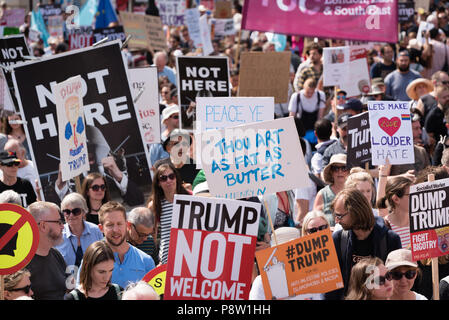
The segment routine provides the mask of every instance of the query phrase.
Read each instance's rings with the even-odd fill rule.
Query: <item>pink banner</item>
[[[277,33],[284,34],[337,39],[374,41],[394,43],[398,41],[398,17],[396,0],[251,0],[244,3],[242,29]]]

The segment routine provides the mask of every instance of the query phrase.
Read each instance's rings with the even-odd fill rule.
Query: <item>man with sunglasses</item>
[[[63,242],[62,232],[64,227],[64,221],[61,216],[59,208],[56,204],[48,202],[40,201],[32,204],[27,208],[37,223],[39,232],[39,241],[36,253],[29,264],[28,263],[27,268],[31,273],[31,287],[34,293],[35,300],[62,300],[67,289],[66,284],[66,264],[62,255],[54,247]]]
[[[331,210],[335,218],[335,222],[341,225],[342,229],[335,231],[332,235],[338,258],[341,272],[343,278],[344,288],[333,291],[325,294],[325,300],[341,300],[347,293],[351,271],[353,266],[359,261],[364,258],[372,256],[377,257],[385,261],[389,252],[402,248],[400,237],[393,231],[387,228],[382,217],[374,217],[370,204],[364,195],[358,189],[342,189],[336,196],[331,204]]]
[[[0,154],[0,169],[3,174],[0,180],[0,192],[7,190],[12,190],[16,192],[20,195],[22,202],[22,206],[26,208],[37,200],[36,194],[32,185],[30,181],[21,178],[17,176],[17,174],[21,160],[17,157],[15,152],[3,151]]]

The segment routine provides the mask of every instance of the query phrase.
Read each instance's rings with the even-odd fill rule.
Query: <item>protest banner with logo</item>
[[[254,0],[244,2],[242,17],[242,29],[273,32],[282,34],[299,35],[313,37],[339,39],[377,41],[395,43],[399,40],[397,32],[390,32],[397,29],[397,6],[395,1],[384,1],[373,4],[369,1],[350,1],[350,3],[342,3],[342,1],[291,1],[287,2],[281,1]]]
[[[370,78],[368,62],[367,57],[367,52],[365,48],[351,48],[350,53],[350,58],[349,63],[344,75],[342,83],[341,83],[339,88],[347,92],[347,97],[357,97],[363,94],[369,93],[370,89]]]
[[[118,39],[124,42],[126,38],[126,35],[123,26],[117,26],[113,27],[101,28],[96,28],[93,32],[93,38],[94,36],[93,42],[95,43],[100,41],[106,37],[108,37],[108,41],[112,41]]]
[[[413,21],[413,19],[415,12],[415,5],[413,1],[409,1],[400,3],[399,1],[398,6],[398,21],[399,23]]]
[[[449,179],[441,179],[433,181],[426,182],[410,186],[410,196],[409,200],[410,210],[410,233],[412,256],[414,261],[437,257],[449,254]]]
[[[0,275],[5,275],[12,274],[26,266],[30,262],[37,250],[39,242],[39,232],[37,224],[33,216],[27,210],[20,206],[15,204],[0,203],[0,210]]]
[[[68,79],[55,85],[54,92],[58,126],[58,132],[63,133],[59,135],[60,165],[62,181],[66,181],[90,170],[87,148],[86,134],[83,108],[82,85],[82,80],[79,75]]]
[[[291,52],[241,52],[239,80],[238,96],[255,97],[271,96],[275,98],[275,103],[288,103],[288,85],[290,77],[290,68]]]
[[[197,197],[182,195],[175,195],[173,206],[173,211],[167,267],[165,292],[164,299],[207,300],[243,300],[248,299],[251,285],[251,281],[261,208],[261,203],[204,197]]]
[[[90,46],[94,43],[93,38],[93,32],[92,27],[88,26],[81,26],[78,28],[74,28],[69,30],[69,36],[68,34],[69,44],[69,50],[71,50],[89,47]]]
[[[348,118],[347,135],[348,133],[347,160],[347,165],[349,168],[356,167],[360,167],[365,168],[366,164],[371,160],[371,146],[370,133],[369,116],[368,112],[364,112],[364,113],[352,116],[353,117]]]
[[[112,198],[131,206],[144,204],[144,191],[150,189],[149,159],[142,141],[142,135],[129,86],[129,82],[121,53],[119,41],[113,41],[99,46],[76,50],[24,64],[18,65],[14,68],[13,77],[18,98],[22,119],[26,121],[25,129],[32,159],[38,172],[45,200],[59,203],[60,199],[54,188],[60,162],[54,84],[78,75],[82,76],[82,91],[90,172],[98,172],[106,174],[106,182]]]
[[[414,155],[413,138],[411,125],[410,102],[392,101],[368,101],[369,120],[371,137],[372,165],[383,165],[388,157],[390,164],[403,164],[414,163],[415,160]]]
[[[180,26],[184,25],[184,13],[187,8],[186,4],[186,0],[155,0],[156,4],[159,10],[159,15],[162,21],[162,24],[170,26]]]
[[[350,48],[347,46],[343,47],[337,47],[323,48],[323,86],[340,86],[343,82],[346,76],[350,60]]]
[[[265,294],[266,300],[290,298],[301,294],[316,293],[320,294],[343,288],[343,282],[337,255],[333,241],[330,229],[321,231],[292,240],[267,249],[261,250],[256,252],[256,257],[261,275]]]
[[[178,99],[181,110],[181,125],[183,129],[193,129],[193,124],[196,119],[195,112],[193,111],[196,97],[230,97],[228,57],[197,57],[177,56],[176,63],[178,90]]]
[[[219,130],[211,130],[196,135],[196,139],[201,142],[202,155],[201,161],[207,180],[210,192],[213,196],[221,198],[239,199],[267,194],[304,187],[308,187],[308,172],[302,151],[296,127],[293,117],[288,117],[274,120],[242,125]]]
[[[145,144],[161,143],[160,130],[160,120],[157,71],[156,67],[146,67],[144,68],[137,68],[129,69],[129,74],[131,91],[138,116],[139,122],[142,128],[143,135],[142,139]]]

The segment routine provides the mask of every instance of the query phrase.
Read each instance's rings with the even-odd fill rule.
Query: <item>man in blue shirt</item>
[[[114,269],[112,275],[111,282],[119,285],[124,288],[131,282],[140,280],[151,270],[155,267],[154,260],[148,255],[130,244],[126,241],[127,229],[126,210],[123,205],[114,201],[106,202],[100,209],[99,214],[99,228],[104,233],[105,239],[112,249],[115,257]]]
[[[176,86],[177,84],[176,77],[176,73],[171,68],[167,66],[168,61],[168,57],[166,52],[164,51],[160,51],[155,53],[153,60],[154,62],[153,66],[157,66],[158,78],[162,76],[167,76],[169,81],[172,83]]]

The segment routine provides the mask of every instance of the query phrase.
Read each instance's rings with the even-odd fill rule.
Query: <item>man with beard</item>
[[[124,288],[130,283],[140,280],[151,270],[156,266],[152,257],[130,244],[126,241],[127,229],[126,209],[119,203],[114,201],[110,201],[101,206],[99,213],[99,228],[104,233],[105,239],[112,249],[115,257],[114,268],[112,275],[111,282],[119,285]]]
[[[40,201],[32,203],[28,208],[37,223],[39,232],[39,241],[36,253],[26,268],[32,273],[30,279],[32,289],[34,293],[34,299],[39,300],[62,300],[66,291],[66,264],[62,255],[53,247],[62,243],[63,239],[62,233],[64,221],[61,217],[59,207],[53,203]]]
[[[323,49],[317,43],[313,43],[307,47],[306,52],[307,59],[305,63],[306,67],[299,66],[294,79],[294,91],[298,92],[302,90],[307,79],[313,78],[317,84],[323,72],[323,64],[321,60],[322,56]]]
[[[409,83],[416,79],[421,78],[421,75],[417,72],[413,70],[410,70],[410,59],[408,50],[404,50],[399,53],[396,62],[397,66],[397,70],[390,73],[385,77],[384,81],[386,88],[385,94],[393,97],[397,101],[409,101],[410,99],[406,93],[406,89]]]
[[[338,138],[337,142],[330,144],[325,150],[323,154],[322,163],[323,168],[329,164],[330,159],[333,155],[342,153],[347,155],[347,144],[348,140],[347,125],[348,120],[351,116],[351,114],[347,112],[341,114],[338,118],[337,124],[337,128],[336,130],[338,134]]]
[[[443,86],[437,93],[436,99],[438,103],[436,107],[431,110],[426,117],[424,126],[427,133],[430,139],[429,144],[430,146],[434,146],[436,142],[442,137],[446,136],[448,131],[444,119],[444,115],[449,108],[449,89],[447,86]]]
[[[344,288],[333,291],[325,294],[325,300],[335,300],[342,299],[347,292],[352,267],[360,260],[367,257],[377,257],[385,261],[389,252],[402,248],[400,237],[386,226],[382,217],[375,217],[368,201],[364,195],[357,189],[344,189],[336,195],[331,204],[331,210],[335,218],[335,222],[340,224],[344,228],[334,232],[332,235],[337,254],[341,272],[343,278]]]

